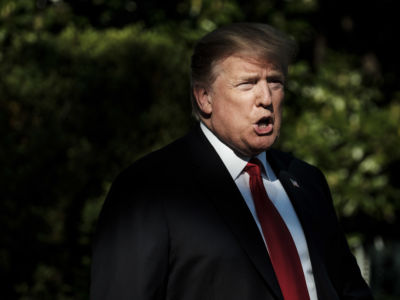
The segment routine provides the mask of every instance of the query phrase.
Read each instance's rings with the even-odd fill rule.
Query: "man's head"
[[[265,24],[237,23],[220,28],[203,37],[196,45],[192,59],[192,102],[194,115],[210,129],[225,143],[241,155],[250,156],[256,155],[271,146],[279,134],[281,119],[281,106],[284,95],[284,85],[288,65],[294,53],[295,46],[294,42],[275,29]]]

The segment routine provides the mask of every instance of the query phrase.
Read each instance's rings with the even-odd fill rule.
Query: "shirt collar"
[[[224,164],[232,178],[236,180],[243,170],[247,163],[250,159],[250,157],[243,157],[239,156],[228,146],[224,143],[206,126],[201,122],[200,124],[201,129],[208,140],[214,148]],[[265,150],[256,156],[262,163],[267,174],[267,178],[271,180],[276,180],[275,174],[267,161]]]

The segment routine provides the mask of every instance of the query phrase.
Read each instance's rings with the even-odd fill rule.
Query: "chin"
[[[262,144],[252,145],[247,151],[246,156],[250,157],[255,156],[265,151],[272,146],[273,143],[264,143]]]
[[[250,157],[255,156],[268,149],[272,146],[277,138],[277,135],[273,134],[274,135],[252,137],[253,138],[246,141],[239,147],[232,145],[230,145],[234,147],[231,147],[238,155],[246,157]]]
[[[263,137],[263,139],[257,143],[254,144],[255,147],[253,148],[261,150],[259,152],[265,151],[266,150],[272,146],[275,142],[277,138],[277,136],[275,135],[267,136]]]

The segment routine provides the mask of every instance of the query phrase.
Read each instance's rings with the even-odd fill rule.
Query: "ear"
[[[212,113],[212,98],[209,92],[203,87],[196,85],[193,89],[193,93],[196,99],[197,104],[200,109],[204,114],[209,115]]]

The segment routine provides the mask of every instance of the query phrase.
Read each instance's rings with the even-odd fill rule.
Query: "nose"
[[[272,93],[270,88],[267,82],[265,80],[259,87],[259,91],[257,97],[257,106],[262,106],[265,108],[267,108],[271,106],[272,104]]]

